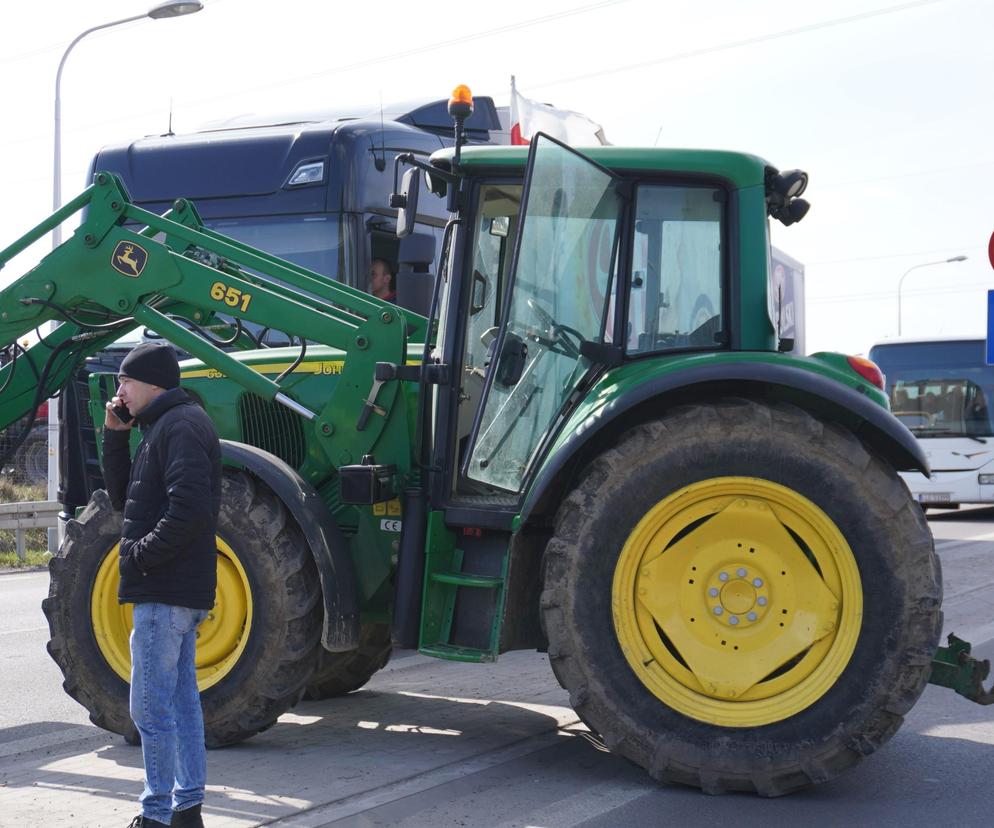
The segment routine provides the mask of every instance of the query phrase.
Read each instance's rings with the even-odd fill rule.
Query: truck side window
[[[672,349],[716,347],[717,335],[722,329],[722,282],[721,249],[723,204],[716,197],[716,188],[661,185],[645,185],[638,188],[629,308],[627,348],[630,353],[646,353]]]

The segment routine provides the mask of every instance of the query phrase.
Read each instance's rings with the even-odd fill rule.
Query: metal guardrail
[[[15,530],[16,553],[20,561],[25,561],[24,530],[42,528],[46,529],[56,527],[61,506],[57,501],[27,501],[20,502],[0,504],[0,530]]]

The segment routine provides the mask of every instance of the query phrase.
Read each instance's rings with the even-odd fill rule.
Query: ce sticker
[[[381,531],[396,533],[401,533],[402,521],[398,520],[385,519],[380,522]]]

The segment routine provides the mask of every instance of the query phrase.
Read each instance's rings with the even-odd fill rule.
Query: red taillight
[[[43,402],[37,410],[36,419],[41,420],[47,420],[48,417],[49,405],[48,401]]]
[[[865,379],[880,389],[884,390],[885,380],[884,375],[878,366],[870,360],[862,357],[854,356],[847,356],[847,360],[851,368]]]

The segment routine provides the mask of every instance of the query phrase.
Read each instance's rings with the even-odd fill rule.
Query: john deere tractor
[[[217,537],[219,587],[216,606],[199,631],[197,662],[209,744],[231,744],[267,728],[306,692],[322,698],[359,688],[400,645],[443,659],[485,663],[514,648],[543,649],[576,711],[613,751],[643,766],[655,778],[715,791],[744,790],[772,796],[832,778],[890,739],[931,678],[977,701],[993,700],[981,685],[987,670],[961,641],[940,648],[942,586],[929,528],[897,472],[928,467],[912,435],[890,414],[874,364],[838,354],[793,355],[779,333],[779,295],[770,285],[769,219],[791,224],[804,216],[806,175],[734,152],[603,147],[578,151],[540,134],[526,147],[455,147],[425,158],[400,156],[389,210],[405,243],[413,243],[419,199],[446,198],[449,212],[438,273],[398,273],[399,306],[388,303],[205,229],[192,202],[180,201],[163,217],[139,209],[114,174],[101,173],[83,194],[0,254],[1,264],[84,207],[86,215],[72,237],[0,293],[0,341],[13,343],[53,318],[63,324],[0,370],[0,426],[14,422],[60,388],[85,357],[143,325],[195,357],[182,365],[183,387],[207,408],[224,440],[224,499]],[[130,607],[117,604],[119,517],[99,490],[66,530],[44,606],[66,689],[103,728],[136,738],[128,713]],[[300,346],[265,350],[242,322],[288,331]],[[115,377],[90,375],[91,418],[98,430]],[[405,308],[405,295],[432,288],[428,318]],[[458,136],[472,101],[459,95],[451,102]]]

